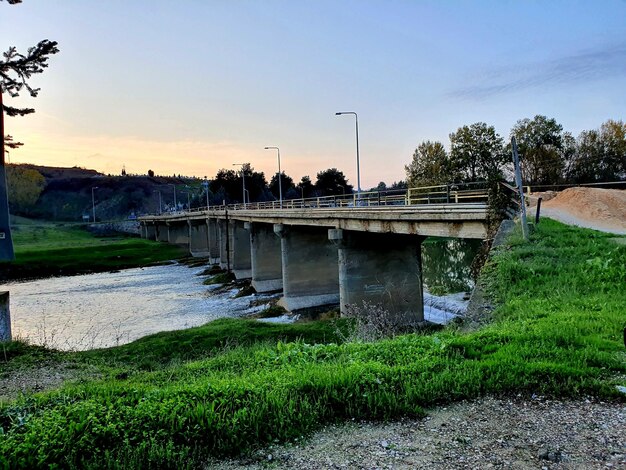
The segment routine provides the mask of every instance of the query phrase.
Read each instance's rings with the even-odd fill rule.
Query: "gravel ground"
[[[410,469],[414,468],[443,469],[469,468],[474,469],[626,469],[626,406],[622,403],[605,403],[590,398],[573,401],[553,401],[541,397],[523,398],[519,396],[514,399],[485,398],[431,410],[426,418],[418,420],[404,420],[388,423],[351,423],[326,427],[301,443],[262,449],[247,457],[233,460],[210,460],[205,468],[228,469],[296,468],[300,470],[315,469]]]

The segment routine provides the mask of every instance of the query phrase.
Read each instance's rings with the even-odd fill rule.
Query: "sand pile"
[[[553,198],[542,203],[541,214],[568,224],[576,225],[619,234],[626,234],[626,190],[587,188],[579,187],[575,188],[569,188],[559,193]]]

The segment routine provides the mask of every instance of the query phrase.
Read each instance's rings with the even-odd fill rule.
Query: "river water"
[[[11,283],[0,286],[0,290],[9,290],[13,337],[26,339],[32,343],[65,350],[82,350],[123,344],[152,333],[198,326],[218,318],[243,316],[266,308],[273,296],[259,295],[236,298],[237,289],[215,292],[220,286],[206,286],[202,284],[203,277],[197,275],[204,269],[175,264],[164,266],[129,269],[121,271]],[[470,274],[470,263],[481,244],[471,240],[440,240],[424,242],[422,253],[423,261],[425,318],[436,323],[445,323],[464,311],[467,302],[462,298],[473,286]]]
[[[220,286],[206,286],[202,284],[203,278],[197,275],[203,269],[192,269],[182,264],[130,269],[115,272],[52,278],[33,281],[11,283],[0,286],[0,290],[9,290],[13,337],[26,339],[32,343],[65,350],[80,350],[124,344],[146,335],[162,331],[187,328],[200,325],[218,318],[240,316],[264,309],[266,305],[250,307],[251,300],[269,302],[270,296],[257,295],[253,297],[231,298],[237,293],[237,289],[214,295],[210,293]]]

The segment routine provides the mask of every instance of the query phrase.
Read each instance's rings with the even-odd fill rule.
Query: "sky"
[[[506,139],[515,121],[540,114],[554,118],[573,134],[598,127],[608,119],[624,119],[626,107],[626,0],[429,1],[167,0],[25,0],[15,7],[0,1],[0,50],[16,45],[22,52],[42,39],[58,40],[60,52],[49,60],[50,67],[29,82],[42,90],[38,97],[4,98],[7,105],[35,107],[37,113],[24,117],[5,118],[5,131],[26,145],[10,153],[10,162],[60,166],[79,166],[113,174],[127,173],[146,174],[150,169],[162,175],[214,176],[220,168],[237,169],[232,164],[248,162],[269,179],[277,170],[277,153],[265,146],[279,146],[282,170],[296,180],[329,168],[339,168],[356,187],[355,116],[335,116],[336,111],[358,112],[361,186],[366,188],[403,179],[415,148],[424,140],[438,140],[449,146],[449,134],[464,125],[485,121]]]

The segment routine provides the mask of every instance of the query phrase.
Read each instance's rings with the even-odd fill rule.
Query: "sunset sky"
[[[382,1],[104,0],[26,0],[18,6],[0,2],[0,50],[16,45],[21,51],[43,39],[58,40],[60,53],[50,59],[50,67],[30,83],[42,89],[38,98],[5,99],[8,105],[35,107],[35,115],[5,119],[6,132],[26,144],[9,155],[12,162],[91,168],[118,175],[125,164],[126,172],[210,176],[236,162],[247,162],[270,178],[277,168],[275,151],[264,151],[265,146],[280,146],[283,170],[296,180],[333,166],[341,169],[356,186],[354,116],[335,116],[336,111],[356,111],[359,115],[362,188],[402,179],[415,147],[424,139],[439,140],[448,146],[448,134],[462,125],[484,120],[506,138],[517,119],[543,114],[554,118],[576,135],[583,129],[596,128],[609,118],[623,119],[626,108],[626,0],[582,1]]]

